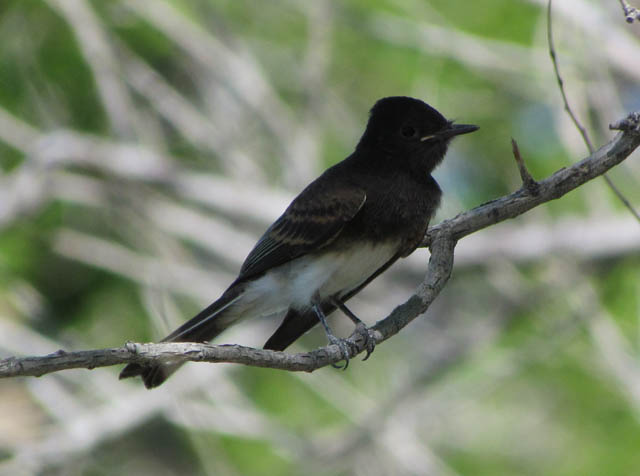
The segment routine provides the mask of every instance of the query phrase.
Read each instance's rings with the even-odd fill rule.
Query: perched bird
[[[278,219],[266,230],[244,262],[236,279],[220,298],[169,335],[162,342],[208,342],[241,318],[284,315],[282,323],[265,344],[266,349],[283,350],[319,322],[323,325],[330,343],[339,345],[347,366],[349,353],[344,340],[334,336],[325,317],[338,308],[352,319],[367,341],[368,354],[372,351],[374,342],[363,323],[343,304],[397,260],[412,253],[424,237],[429,222],[440,202],[441,190],[430,173],[444,158],[449,142],[454,136],[475,131],[478,126],[455,124],[424,102],[410,97],[388,97],[379,100],[372,108],[366,129],[352,154],[327,170],[300,193]],[[170,362],[150,365],[128,364],[120,375],[120,379],[141,375],[147,389],[161,385],[183,362]]]

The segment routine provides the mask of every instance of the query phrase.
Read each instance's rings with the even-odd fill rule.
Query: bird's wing
[[[354,218],[366,201],[366,192],[357,187],[326,180],[322,176],[300,193],[283,214],[269,228],[259,240],[242,265],[238,280],[244,280],[260,274],[274,267],[321,248],[333,241],[340,233],[346,224]]]

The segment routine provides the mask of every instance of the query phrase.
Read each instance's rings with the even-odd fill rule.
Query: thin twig
[[[549,51],[555,74],[566,112],[568,113],[575,126],[580,133],[590,153],[593,153],[594,149],[585,127],[581,123],[572,109],[569,103],[564,86],[564,81],[560,73],[553,37],[552,28],[552,0],[549,0],[547,12],[547,36]]]
[[[519,215],[541,204],[559,197],[600,175],[621,162],[640,146],[640,113],[633,113],[626,121],[614,124],[624,129],[616,138],[583,160],[560,170],[538,183],[540,193],[533,195],[520,190],[482,205],[443,222],[429,230],[422,245],[431,248],[431,255],[425,279],[413,296],[372,328],[376,342],[380,343],[394,335],[414,319],[426,311],[447,283],[452,270],[455,245],[459,239],[483,228]],[[337,345],[330,345],[304,354],[290,354],[238,346],[233,346],[184,343],[163,343],[159,344],[128,344],[124,347],[68,353],[61,351],[57,353],[39,357],[13,357],[0,361],[0,378],[29,375],[41,375],[63,369],[78,368],[92,368],[133,362],[146,363],[175,359],[192,361],[233,362],[248,365],[294,371],[310,371],[342,360],[342,354]],[[354,357],[366,348],[362,334],[355,332],[349,338],[354,348],[350,350],[350,357]]]
[[[512,137],[511,141],[513,154],[517,164],[523,184],[524,189],[528,191],[531,195],[537,195],[539,191],[539,185],[533,178],[526,167],[524,161],[521,156],[517,142]]]
[[[636,8],[631,6],[626,0],[619,0],[623,10],[627,23],[632,23],[636,20],[640,21],[640,10],[636,9]]]
[[[585,127],[581,123],[572,109],[569,103],[564,86],[564,81],[560,73],[553,39],[552,28],[552,0],[549,0],[547,11],[547,35],[549,51],[557,81],[564,105],[566,111],[581,135],[590,153],[594,153],[594,147],[589,137]],[[636,219],[640,223],[640,215],[624,195],[617,187],[609,177],[605,174],[603,177],[609,187],[618,198]]]

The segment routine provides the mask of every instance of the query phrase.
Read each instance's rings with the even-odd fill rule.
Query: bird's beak
[[[450,124],[444,129],[436,133],[422,137],[419,140],[423,142],[432,139],[447,139],[459,135],[470,133],[475,131],[479,129],[479,127],[474,125],[466,124]]]

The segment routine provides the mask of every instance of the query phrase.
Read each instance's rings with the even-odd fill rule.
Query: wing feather
[[[249,254],[242,266],[238,280],[248,279],[303,255],[321,248],[334,240],[340,233],[346,224],[354,218],[366,202],[366,193],[361,188],[330,180],[323,180],[326,176],[322,176],[310,185],[290,204],[287,209],[267,230]]]

